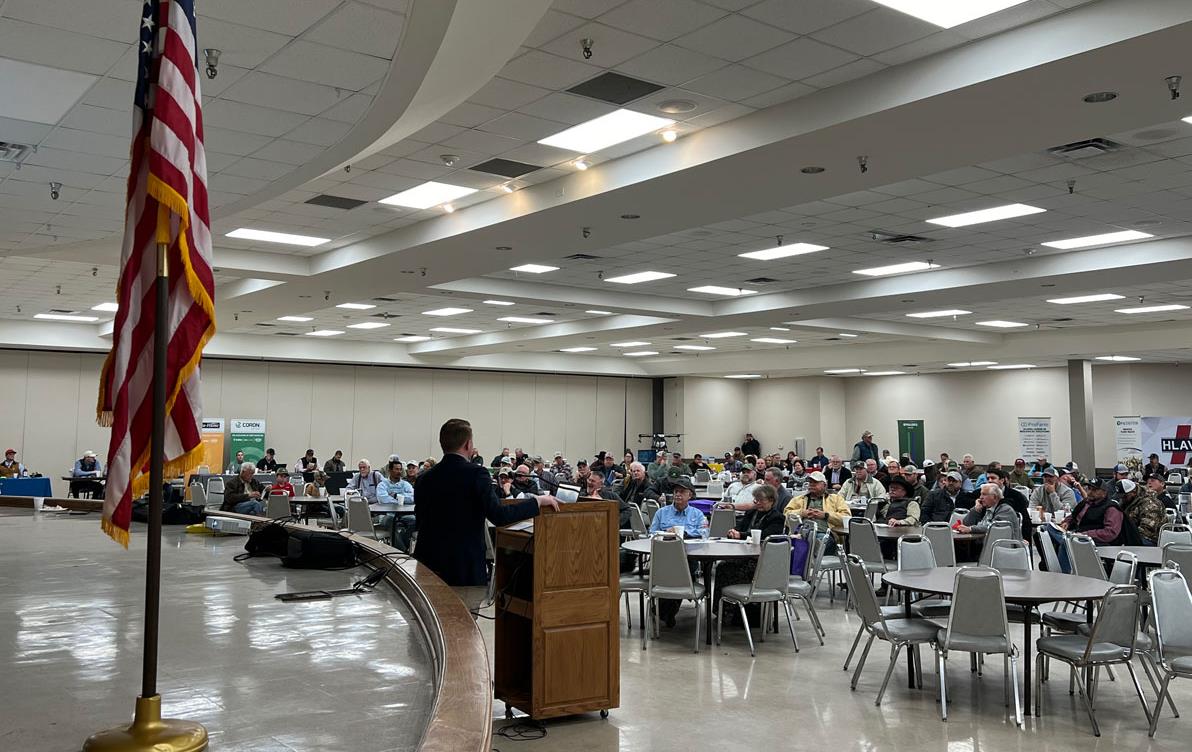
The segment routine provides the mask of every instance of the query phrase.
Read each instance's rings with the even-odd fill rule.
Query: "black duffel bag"
[[[300,530],[290,529],[286,552],[282,562],[283,566],[292,568],[333,569],[356,567],[356,555],[355,546],[350,539],[336,532],[311,529]]]

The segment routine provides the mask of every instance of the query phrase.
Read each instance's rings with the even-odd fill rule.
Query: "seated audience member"
[[[406,464],[405,472],[405,476],[408,481],[413,484],[415,481],[419,473],[418,464],[411,462]]]
[[[914,495],[914,487],[906,478],[900,477],[891,478],[888,498],[880,504],[878,508],[876,521],[893,526],[916,526],[920,523],[921,507],[918,500]]]
[[[999,486],[1003,493],[1003,500],[1019,513],[1020,517],[1019,528],[1022,532],[1023,540],[1030,540],[1034,528],[1029,515],[1029,503],[1027,497],[1011,485],[1008,477],[1009,475],[1005,469],[986,470],[987,484],[993,484]]]
[[[992,460],[987,463],[985,467],[985,471],[979,474],[975,482],[974,488],[978,489],[988,481],[987,473],[991,470],[997,470],[1002,469],[1002,464],[996,460]],[[974,491],[974,499],[976,495]]]
[[[722,462],[723,470],[724,472],[735,473],[739,472],[742,464],[742,461],[738,459],[730,452],[725,452]]]
[[[1008,474],[1008,479],[1012,485],[1024,486],[1033,489],[1034,482],[1027,468],[1024,458],[1016,458],[1013,469]]]
[[[690,501],[694,496],[694,486],[688,477],[681,476],[674,484],[674,503],[660,508],[656,513],[650,527],[650,533],[669,532],[676,527],[682,527],[683,538],[705,539],[708,534],[708,520],[701,511],[690,505]],[[674,627],[676,616],[682,601],[673,599],[658,599],[658,618],[669,627]],[[631,474],[633,464],[642,467],[639,463],[631,463]],[[694,562],[691,566],[694,574]]]
[[[1035,461],[1028,469],[1028,473],[1032,479],[1040,479],[1044,470],[1053,466],[1047,459],[1045,455],[1037,455]]]
[[[354,474],[345,487],[345,490],[354,490],[360,492],[361,496],[371,503],[377,503],[377,488],[382,479],[381,472],[371,469],[371,463],[366,458],[358,461],[358,472]]]
[[[820,471],[810,473],[808,490],[805,494],[794,497],[782,510],[783,516],[797,514],[803,519],[815,521],[818,536],[826,543],[825,554],[834,553],[836,549],[836,542],[831,530],[844,528],[844,519],[852,516],[846,500],[838,494],[829,492],[826,479]]]
[[[921,505],[925,502],[928,493],[928,489],[923,481],[923,471],[912,464],[907,464],[902,469],[902,476],[912,487],[912,494]]]
[[[816,469],[821,469],[828,466],[830,460],[824,453],[824,447],[817,447],[815,451],[815,455],[807,460],[806,465],[810,466]]]
[[[879,463],[879,468],[875,474],[875,478],[888,490],[890,482],[892,478],[901,476],[901,467],[895,460],[886,460]]]
[[[290,481],[290,476],[288,471],[284,469],[277,470],[275,481],[269,486],[269,495],[281,495],[292,499],[295,495],[295,491],[293,486]]]
[[[851,472],[844,466],[840,457],[836,454],[832,454],[826,468],[822,468],[821,471],[827,479],[829,487],[834,490],[840,490],[851,476]]]
[[[1168,492],[1166,484],[1166,474],[1152,474],[1147,477],[1146,484],[1147,490],[1153,494],[1158,502],[1163,505],[1165,509],[1174,509],[1178,508],[1178,501]]]
[[[630,473],[616,490],[619,496],[627,502],[641,505],[646,499],[657,500],[659,495],[654,486],[647,477],[645,466],[638,462],[633,462],[630,466]]]
[[[670,455],[664,451],[659,451],[656,456],[655,461],[651,462],[646,469],[648,479],[653,483],[657,483],[666,476],[670,468]]]
[[[1167,467],[1160,462],[1159,457],[1157,453],[1151,453],[1148,458],[1148,463],[1142,467],[1142,475],[1145,478],[1151,475],[1158,475],[1166,479],[1168,472]]]
[[[386,476],[377,485],[376,495],[379,502],[403,504],[408,504],[414,502],[414,488],[404,477],[404,469],[400,461],[386,463]]]
[[[327,479],[327,474],[322,471],[315,471],[313,475],[313,480],[304,484],[303,491],[303,495],[309,497],[315,497],[324,495],[324,491]]]
[[[345,463],[343,459],[343,451],[337,449],[334,453],[333,457],[324,463],[323,471],[328,474],[334,472],[343,472],[345,469]]]
[[[524,464],[527,464],[527,455],[521,447],[517,447],[514,451],[512,461],[513,466]]]
[[[267,448],[264,455],[256,464],[257,470],[270,473],[275,472],[278,466],[275,455],[275,450],[272,448]]]
[[[494,468],[498,468],[501,466],[503,459],[510,457],[510,449],[506,446],[500,454],[495,455],[490,463],[490,467]]]
[[[541,493],[552,493],[551,489],[557,486],[560,481],[554,477],[553,473],[549,472],[543,459],[541,456],[534,455],[528,458],[527,466],[529,467],[531,476],[539,488]]]
[[[625,473],[621,473],[617,472],[615,462],[611,454],[605,453],[602,460],[601,465],[597,468],[593,468],[593,472],[599,472],[603,477],[606,486],[615,486],[618,480],[622,480],[629,476]]]
[[[308,449],[303,456],[296,461],[292,469],[294,473],[299,474],[316,471],[319,467],[317,458],[313,449]]]
[[[226,481],[223,501],[219,511],[256,515],[264,515],[265,507],[262,499],[266,488],[254,476],[257,468],[250,462],[246,462],[241,465],[239,475]]]
[[[747,455],[753,455],[755,458],[761,454],[761,449],[760,442],[750,433],[746,433],[744,440],[741,446],[742,452]]]
[[[512,487],[513,479],[513,470],[507,467],[502,467],[493,479],[496,486],[496,496],[500,499],[513,499],[516,495]]]
[[[604,479],[600,474],[592,472],[587,461],[581,458],[576,464],[573,480],[574,484],[579,486],[582,489],[587,488],[588,478],[592,476],[599,478],[602,484]]]
[[[1119,503],[1109,497],[1109,488],[1114,482],[1095,478],[1085,480],[1083,487],[1084,499],[1075,506],[1070,516],[1059,524],[1059,528],[1068,532],[1078,533],[1091,537],[1097,546],[1123,545],[1141,545],[1142,541],[1134,524],[1126,518]],[[1061,571],[1071,573],[1062,533],[1052,526],[1046,526],[1046,530],[1056,545]]]
[[[624,501],[615,490],[604,486],[602,478],[598,475],[588,472],[584,478],[584,484],[581,488],[581,496],[597,498],[608,500],[618,501],[621,516],[620,529],[628,529],[630,522],[628,512],[630,508],[628,502]]]
[[[1143,541],[1143,545],[1156,545],[1159,535],[1159,530],[1167,521],[1165,507],[1155,496],[1146,489],[1139,487],[1133,480],[1124,480],[1116,482],[1121,492],[1119,499],[1124,515],[1136,528]]]
[[[940,465],[941,469],[949,467],[950,460],[950,456],[948,452],[940,452],[938,464]]]
[[[969,453],[965,453],[962,457],[958,470],[965,479],[962,484],[962,491],[969,492],[976,492],[978,488],[978,479],[981,474],[975,463],[973,455]]]
[[[929,492],[937,488],[940,477],[940,471],[933,460],[929,459],[923,461],[922,469],[922,480]]]
[[[692,475],[698,470],[704,470],[711,473],[711,468],[703,458],[702,453],[695,453],[692,462],[689,464],[689,468]]]
[[[1114,481],[1126,480],[1130,478],[1130,473],[1128,467],[1122,463],[1118,463],[1113,468]]]
[[[1006,521],[1013,527],[1012,540],[1022,540],[1021,525],[1021,516],[1003,499],[1003,489],[995,483],[986,483],[979,488],[978,502],[955,528],[959,533],[987,532],[994,521]]]
[[[941,475],[939,485],[928,493],[925,501],[921,504],[920,519],[922,523],[933,522],[948,522],[962,492],[963,476],[959,471],[953,470]]]
[[[1073,509],[1077,503],[1083,500],[1083,494],[1081,486],[1076,475],[1072,472],[1064,472],[1060,475],[1059,482],[1071,491],[1074,498]]]
[[[789,482],[796,485],[805,485],[808,481],[809,475],[802,460],[794,459],[788,478]]]
[[[1047,467],[1041,474],[1041,484],[1035,487],[1031,494],[1029,501],[1029,506],[1036,509],[1041,508],[1043,512],[1048,512],[1058,517],[1067,515],[1078,502],[1069,487],[1060,483],[1058,471],[1053,467]]]
[[[104,488],[103,484],[97,479],[103,476],[102,466],[96,457],[95,451],[86,450],[82,458],[75,461],[71,474],[74,479],[70,483],[70,492],[77,497],[84,493],[94,498],[103,496]]]
[[[753,509],[753,488],[759,484],[756,479],[754,466],[748,464],[744,464],[739,474],[738,480],[733,482],[726,490],[724,500],[732,503],[738,511],[747,511]]]
[[[752,509],[739,518],[734,528],[728,531],[727,536],[731,539],[750,539],[752,530],[759,530],[763,543],[771,536],[785,534],[785,516],[776,506],[777,497],[773,487],[766,485],[756,485],[753,490]],[[720,563],[716,571],[714,601],[718,600],[722,587],[732,584],[750,583],[756,570],[757,559],[731,560]],[[760,609],[754,605],[746,608],[751,624],[755,624],[760,615]],[[725,611],[726,620],[737,622],[736,611]]]
[[[566,461],[561,453],[556,453],[548,470],[553,475],[556,482],[568,483],[572,482],[573,476],[572,468]]]
[[[793,499],[793,491],[784,486],[781,467],[776,466],[766,468],[763,478],[764,483],[774,488],[777,496],[776,505],[777,509],[783,509]]]
[[[225,474],[233,475],[239,473],[240,466],[246,461],[243,450],[238,450],[235,455],[235,458],[229,464],[225,471]]]
[[[855,498],[876,499],[885,495],[886,491],[882,484],[872,477],[865,462],[857,462],[853,464],[852,477],[842,486],[841,493],[846,502]]]
[[[523,493],[532,496],[536,496],[542,493],[540,486],[527,464],[523,463],[516,466],[512,473],[512,485],[511,489],[514,499]]]

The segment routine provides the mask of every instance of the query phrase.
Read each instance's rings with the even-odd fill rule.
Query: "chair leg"
[[[863,667],[875,637],[871,634],[868,639],[856,666],[854,672],[851,682],[850,689],[855,690]]]
[[[725,602],[723,598],[717,605],[716,618],[715,644],[720,646],[722,633],[722,625],[724,605]],[[712,628],[710,624],[708,628]]]
[[[900,654],[902,646],[894,642],[891,646],[891,657],[889,665],[875,702],[875,706],[879,706],[886,690],[889,680],[895,668],[897,660]]]
[[[744,603],[737,603],[740,612],[741,618],[745,629],[748,643],[750,649],[751,657],[756,657],[755,648]],[[764,623],[762,627],[764,632]]]
[[[939,696],[942,721],[947,721],[947,700],[946,677],[946,654],[941,650],[937,650],[937,654],[938,658],[937,662],[939,675]]]
[[[1017,657],[1015,653],[1011,652],[1009,657],[1010,669],[1010,679],[1012,683],[1015,712],[1015,718],[1017,726],[1021,728],[1024,724],[1021,697],[1018,683],[1017,664]]]
[[[788,626],[796,654],[799,650],[792,617],[793,609],[789,601],[783,599],[782,603],[787,616]]]
[[[818,615],[811,600],[809,599],[803,599],[807,611],[814,630],[821,646],[824,645],[823,637],[825,633],[819,620]]]
[[[769,619],[769,603],[764,603],[760,605],[760,617],[759,621],[760,629],[760,634],[759,641],[764,643]]]
[[[1078,692],[1083,703],[1093,728],[1094,736],[1100,737],[1100,732],[1090,698],[1087,693],[1091,690],[1091,675],[1086,669],[1085,673],[1089,676],[1088,680],[1077,683]],[[1088,688],[1086,689],[1086,683]]]
[[[1041,652],[1036,654],[1036,666],[1034,674],[1034,713],[1035,717],[1041,717],[1042,695],[1042,676],[1045,663],[1045,657]]]
[[[1131,662],[1126,662],[1126,666],[1132,680],[1145,714],[1149,720],[1151,712],[1146,701],[1141,685]],[[1157,704],[1155,712],[1160,712],[1161,706]]]
[[[698,654],[699,653],[700,637],[700,628],[702,620],[703,607],[699,600],[694,601],[696,609],[696,624],[694,642],[694,652]]]
[[[1169,684],[1173,675],[1169,673],[1165,673],[1162,680],[1161,687],[1156,704],[1157,708],[1161,708],[1164,698],[1169,696]],[[1148,732],[1148,736],[1153,738],[1155,734],[1160,714],[1157,709],[1156,712],[1152,715]]]
[[[1160,691],[1159,682],[1162,672],[1155,662],[1153,655],[1149,653],[1141,653],[1144,670],[1153,689],[1158,697]],[[1167,695],[1167,701],[1174,717],[1179,718],[1180,716],[1172,697],[1169,692]],[[1156,714],[1161,710],[1161,703],[1157,702],[1156,709]]]
[[[647,649],[647,642],[650,630],[648,626],[652,610],[656,608],[655,600],[651,597],[646,599],[646,612],[645,617],[647,621],[642,624],[642,633],[641,648],[643,651]]]
[[[1003,654],[1003,699],[1005,708],[1009,706],[1009,656],[1008,653]]]
[[[859,626],[859,627],[845,662],[842,670],[848,671],[849,665],[856,650],[860,642],[861,637],[864,631],[864,625]]]
[[[629,596],[629,592],[625,592],[624,597],[627,621],[627,636],[631,636],[632,628],[632,614]]]

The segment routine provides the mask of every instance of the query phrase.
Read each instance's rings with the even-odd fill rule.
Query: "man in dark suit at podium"
[[[435,466],[419,475],[415,484],[416,523],[418,534],[414,557],[433,571],[450,586],[481,588],[487,583],[486,565],[485,518],[499,527],[537,516],[542,507],[558,508],[557,499],[552,495],[542,494],[504,505],[499,500],[489,472],[483,467],[472,463],[473,435],[470,423],[462,419],[450,419],[440,427],[439,442],[445,456]],[[470,603],[472,592],[466,592],[464,598],[471,608],[480,603]]]

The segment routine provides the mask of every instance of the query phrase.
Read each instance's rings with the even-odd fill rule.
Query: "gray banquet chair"
[[[991,551],[989,566],[997,570],[1007,570],[1030,571],[1032,567],[1030,549],[1023,541],[1007,539],[1001,539],[994,542]]]
[[[677,537],[664,538],[656,537],[651,540],[651,562],[645,594],[647,601],[641,649],[646,650],[651,623],[657,632],[658,612],[657,599],[692,600],[696,605],[696,625],[693,651],[699,653],[699,636],[703,610],[700,606],[706,595],[704,585],[693,582],[683,540]]]
[[[781,603],[786,611],[787,621],[795,651],[799,650],[793,624],[792,606],[788,592],[791,551],[790,539],[785,536],[772,536],[763,542],[761,554],[758,560],[752,583],[728,585],[722,588],[717,614],[716,643],[720,645],[724,607],[727,603],[737,605],[740,611],[752,657],[756,654],[745,606],[751,604]],[[764,607],[760,623],[762,627],[761,640],[764,641],[766,614]]]
[[[1158,547],[1162,548],[1169,543],[1183,543],[1192,545],[1192,528],[1185,524],[1179,523],[1167,523],[1161,526],[1157,543]]]
[[[731,509],[713,509],[709,525],[709,537],[717,537],[722,538],[727,536],[729,530],[734,528],[736,521],[735,512]]]
[[[787,592],[789,597],[802,602],[805,606],[821,647],[825,633],[814,606],[814,600],[818,585],[819,577],[819,570],[826,544],[814,532],[814,525],[810,526],[812,533],[806,536],[810,546],[802,575],[791,575],[788,580]]]
[[[1178,565],[1178,569],[1187,577],[1192,571],[1192,544],[1176,543],[1169,543],[1161,548],[1161,560],[1164,567],[1171,568],[1170,562]]]
[[[923,524],[923,534],[931,544],[934,552],[936,566],[947,567],[956,567],[955,543],[950,525],[946,522],[936,521]]]
[[[996,520],[991,524],[986,533],[979,557],[979,563],[984,566],[989,566],[990,560],[992,556],[994,545],[998,540],[1009,539],[1014,538],[1012,525],[1008,522],[1001,520]]]
[[[1152,620],[1155,626],[1157,662],[1162,670],[1161,688],[1156,703],[1156,709],[1151,719],[1148,733],[1152,738],[1155,734],[1164,698],[1169,698],[1169,684],[1173,678],[1192,678],[1192,598],[1185,575],[1178,570],[1165,568],[1152,571],[1149,576],[1149,585],[1152,598],[1153,615]]]

